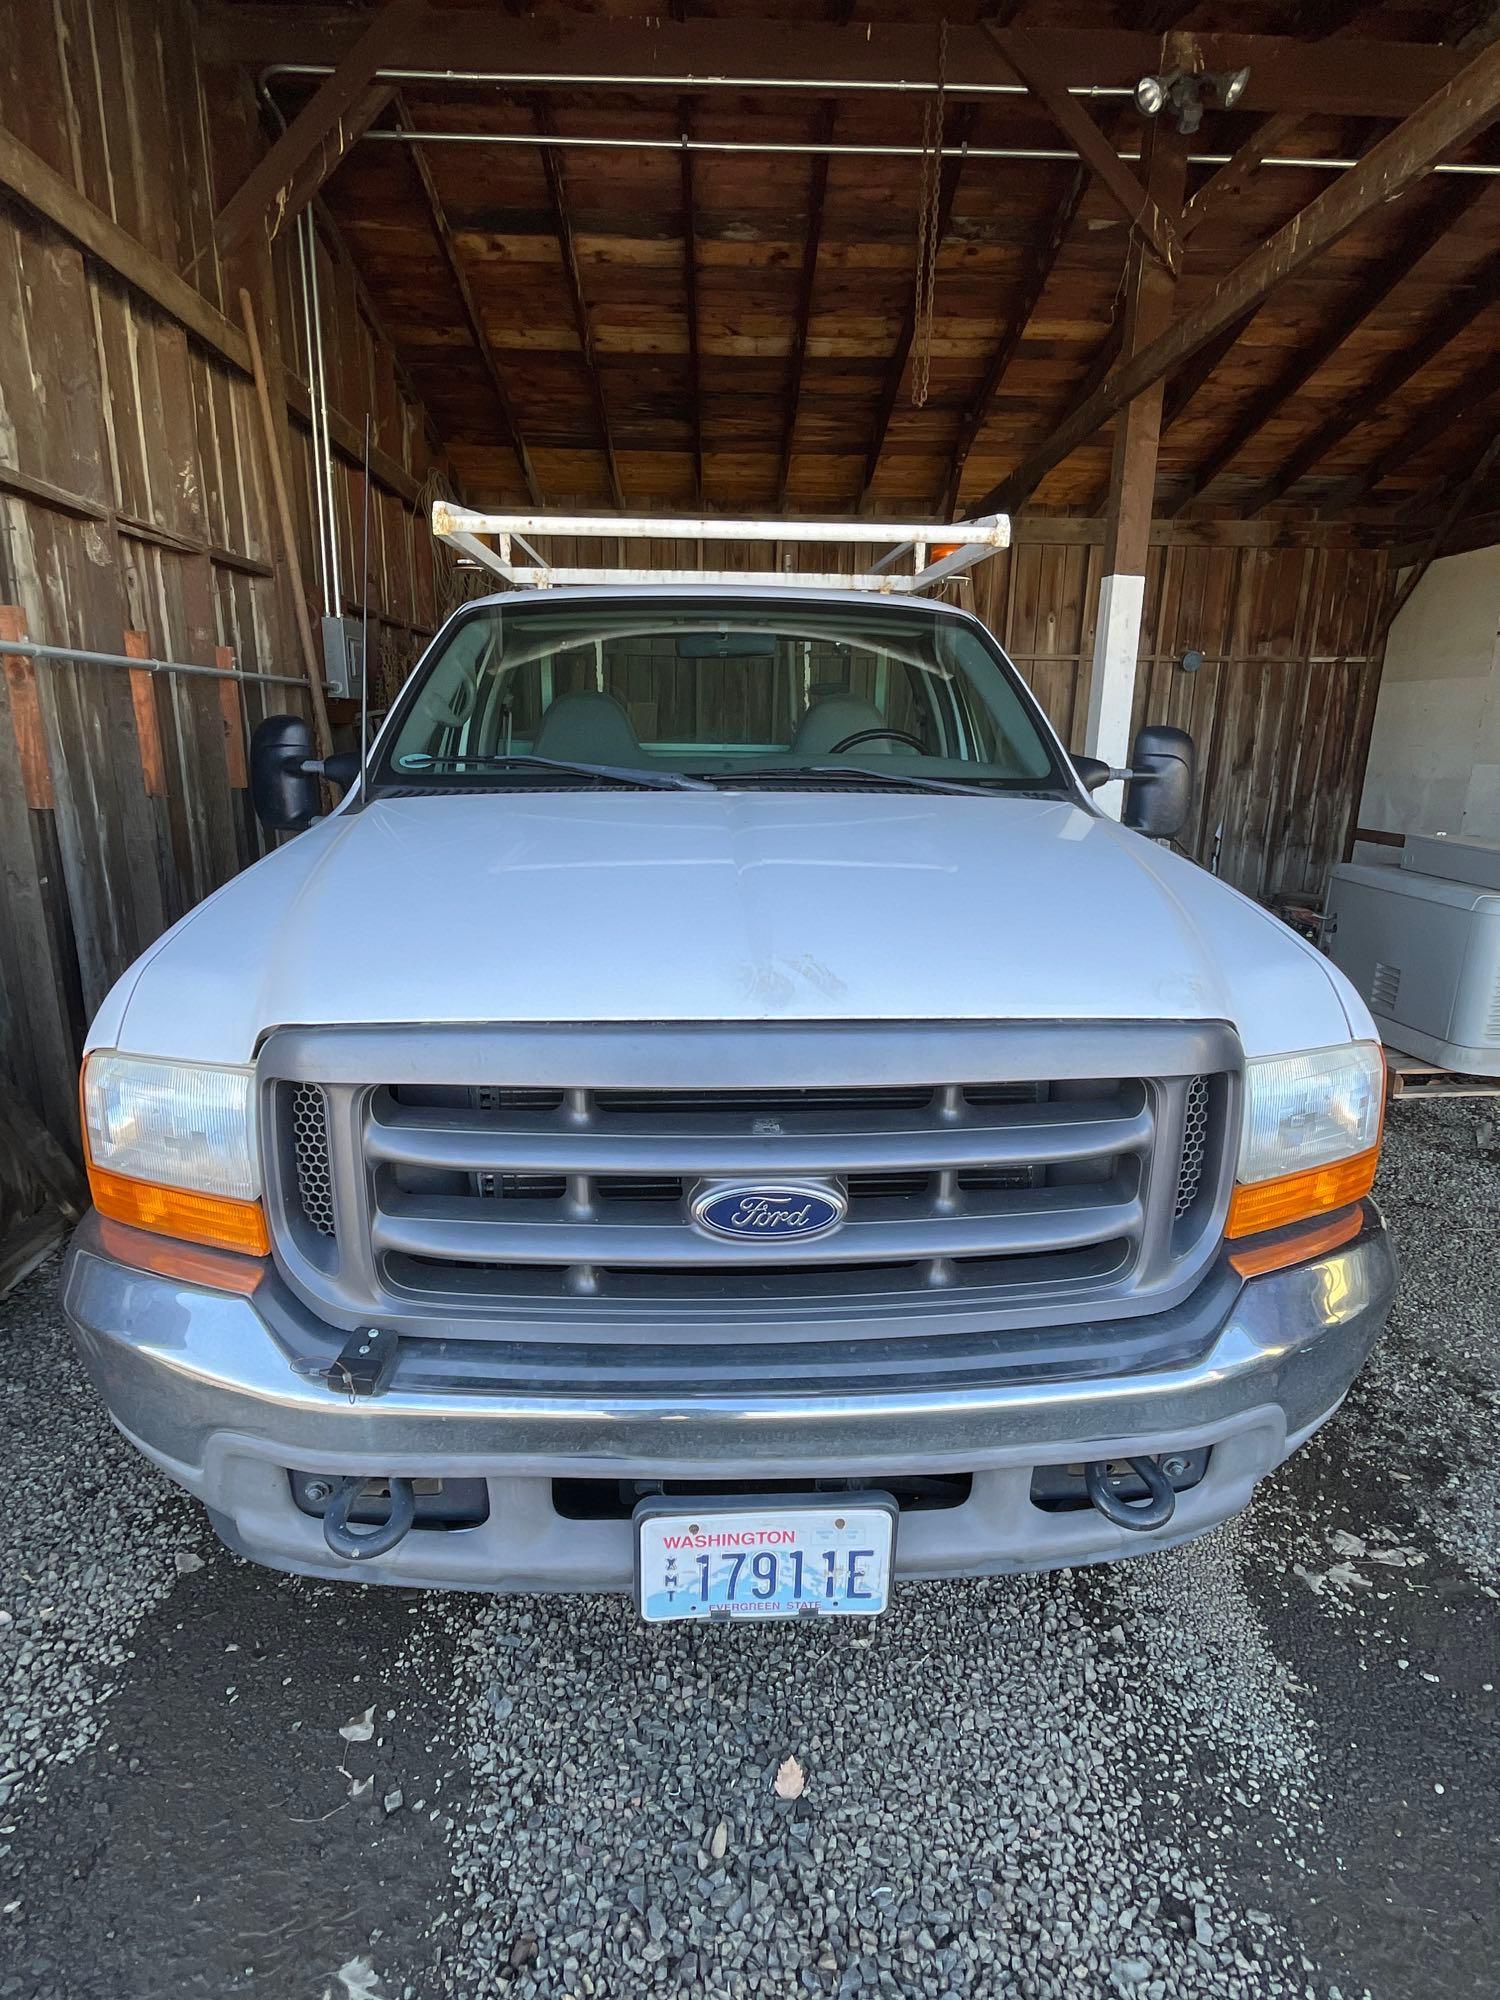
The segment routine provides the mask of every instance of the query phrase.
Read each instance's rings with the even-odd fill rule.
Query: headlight
[[[262,1212],[253,1073],[249,1068],[218,1068],[97,1051],[86,1059],[82,1090],[83,1128],[91,1188],[99,1212],[135,1226],[220,1247],[265,1254],[268,1246]]]
[[[1373,1180],[1384,1104],[1384,1058],[1378,1043],[1357,1041],[1326,1049],[1252,1060],[1246,1066],[1244,1110],[1237,1181],[1228,1228],[1231,1237],[1273,1228],[1347,1205],[1367,1193]]]

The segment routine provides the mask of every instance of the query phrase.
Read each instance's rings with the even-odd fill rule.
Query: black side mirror
[[[1182,730],[1163,725],[1144,725],[1137,735],[1131,757],[1132,778],[1126,789],[1122,818],[1125,825],[1151,838],[1170,839],[1185,825],[1191,805],[1195,778],[1195,751],[1192,738]]]
[[[1105,761],[1088,755],[1076,755],[1071,760],[1080,782],[1086,791],[1091,793],[1099,789],[1110,780],[1112,767]]]
[[[311,728],[305,719],[294,714],[268,715],[253,731],[251,739],[251,795],[257,817],[268,831],[302,831],[323,809],[318,775],[321,767],[315,756]]]

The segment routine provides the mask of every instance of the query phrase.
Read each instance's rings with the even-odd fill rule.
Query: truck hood
[[[396,799],[337,813],[229,883],[185,918],[121,981],[96,1020],[90,1043],[209,1062],[249,1062],[266,1031],[282,1025],[572,1021],[1222,1019],[1235,1025],[1248,1055],[1332,1043],[1370,1030],[1361,1005],[1331,966],[1279,922],[1193,865],[1069,802],[890,793],[551,793]]]

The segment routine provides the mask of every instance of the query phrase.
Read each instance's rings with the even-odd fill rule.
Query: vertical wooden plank
[[[35,661],[24,656],[9,654],[4,656],[5,676],[9,687],[11,720],[18,754],[26,804],[34,811],[52,810],[56,802],[37,689]],[[20,606],[0,604],[0,640],[18,644],[27,638],[27,622]]]
[[[228,782],[232,788],[242,791],[248,788],[245,734],[240,687],[238,680],[226,678],[218,683],[220,709],[225,735],[225,759]],[[215,665],[227,675],[235,668],[235,657],[231,648],[220,645],[215,648]]]
[[[160,798],[166,796],[166,776],[157,703],[155,675],[145,668],[131,668],[129,676],[143,786],[148,798]],[[131,658],[144,660],[150,656],[147,635],[143,630],[128,630],[124,636],[124,651]]]

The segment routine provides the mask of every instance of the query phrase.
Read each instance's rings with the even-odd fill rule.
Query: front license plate
[[[875,1615],[888,1608],[897,1512],[895,1501],[881,1494],[851,1494],[848,1499],[816,1504],[775,1498],[689,1501],[648,1497],[636,1507],[638,1607],[646,1622]]]

